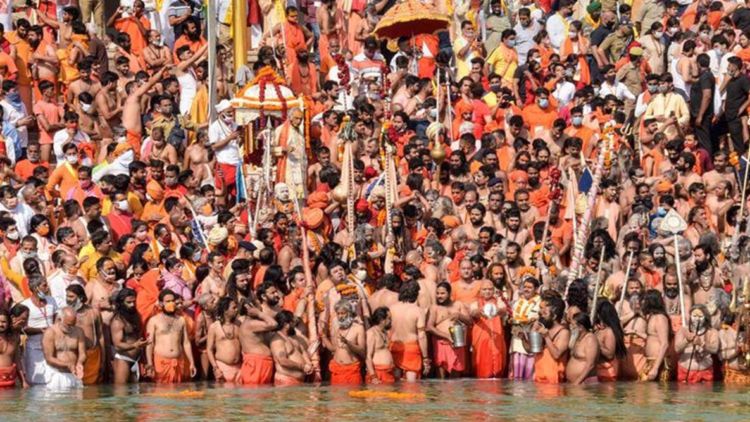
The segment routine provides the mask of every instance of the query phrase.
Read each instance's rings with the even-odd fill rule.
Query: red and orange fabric
[[[274,377],[274,363],[271,356],[249,353],[242,353],[242,364],[238,380],[241,384],[248,385],[268,385],[273,383]]]
[[[156,355],[154,357],[154,369],[155,373],[154,380],[157,384],[169,384],[182,383],[184,376],[184,372],[183,368],[184,364],[184,360],[180,357],[174,358],[167,358]]]
[[[504,327],[500,315],[497,315],[491,318],[482,317],[475,321],[471,331],[472,361],[476,378],[496,378],[502,376],[505,370],[507,362],[507,349],[505,339]],[[481,298],[478,302],[480,310],[488,303],[496,303],[496,300],[487,301]]]
[[[433,337],[433,361],[435,366],[442,368],[447,372],[462,372],[466,367],[466,347],[453,347],[452,343],[442,338]]]
[[[681,365],[677,365],[677,382],[686,382],[689,384],[696,384],[704,382],[713,382],[714,377],[713,374],[713,367],[709,367],[702,370],[698,370],[693,368],[689,371]]]
[[[5,367],[0,368],[0,388],[14,388],[16,383],[17,375],[18,371],[17,370],[16,364],[12,364],[11,366]]]
[[[334,358],[329,363],[329,369],[331,373],[331,385],[357,385],[362,383],[362,378],[360,370],[361,365],[359,361],[353,362],[349,364],[344,364],[338,363]]]
[[[368,379],[368,383],[372,382],[373,378],[377,378],[382,384],[390,384],[395,383],[396,380],[394,375],[394,371],[395,367],[392,365],[373,365],[376,373],[375,377],[369,376]]]
[[[86,351],[86,359],[84,363],[84,373],[82,381],[84,385],[92,385],[97,383],[100,379],[102,359],[102,350],[97,346]]]
[[[406,343],[398,341],[395,341],[390,344],[390,351],[391,351],[395,366],[404,371],[417,373],[418,378],[421,376],[422,362],[422,358],[420,346],[417,342],[410,342]]]
[[[142,276],[136,296],[136,308],[141,319],[142,325],[144,328],[147,322],[150,318],[158,313],[157,303],[160,290],[159,284],[160,274],[158,267],[157,269],[151,269]]]
[[[567,360],[567,353],[557,361],[550,353],[549,348],[545,347],[542,353],[537,354],[534,363],[534,382],[538,383],[555,384],[563,383],[565,380],[565,371]]]
[[[596,367],[598,382],[612,382],[617,381],[619,372],[619,360],[615,358],[610,361],[604,361],[597,363]]]

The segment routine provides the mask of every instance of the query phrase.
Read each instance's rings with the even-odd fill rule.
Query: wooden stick
[[[632,261],[635,252],[631,251],[629,257],[625,274],[625,278],[624,283],[621,290],[620,296],[620,300],[618,303],[618,314],[621,314],[626,291],[627,285],[629,279]]]
[[[594,319],[599,292],[601,276],[601,272],[603,264],[605,248],[606,247],[602,246],[600,254],[599,262],[597,271],[597,275],[595,280],[594,293],[592,308],[590,312],[590,320],[593,322]]]
[[[687,322],[684,298],[684,292],[681,267],[681,262],[679,250],[679,238],[676,232],[674,236],[675,261],[678,280],[678,284],[680,297],[681,319],[683,326],[687,326]]]

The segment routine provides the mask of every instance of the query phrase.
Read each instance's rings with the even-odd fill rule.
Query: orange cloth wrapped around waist
[[[750,374],[746,373],[742,371],[730,368],[725,365],[725,371],[724,382],[728,384],[743,385],[750,385]]]
[[[361,366],[359,361],[353,362],[349,364],[341,364],[332,359],[329,363],[329,369],[331,373],[331,385],[356,385],[362,383],[361,370]]]
[[[95,384],[99,381],[100,371],[101,373],[102,355],[101,348],[97,346],[86,351],[86,359],[84,365],[84,373],[82,381],[84,385],[91,385]]]
[[[536,355],[534,366],[534,382],[538,383],[557,384],[565,381],[565,369],[567,361],[567,354],[559,360],[555,360],[552,356],[547,347],[545,347],[542,353]]]
[[[303,381],[288,375],[281,374],[277,372],[274,376],[274,386],[291,386],[302,385]]]
[[[140,156],[141,146],[141,138],[142,138],[141,134],[135,132],[130,130],[126,130],[126,140],[128,144],[132,147],[136,158]]]
[[[619,370],[619,361],[615,358],[610,361],[602,362],[598,363],[596,367],[597,375],[599,382],[612,382],[617,381]]]
[[[382,383],[386,384],[395,383],[396,380],[394,375],[394,371],[395,367],[392,365],[374,365],[375,370],[377,379]],[[372,377],[369,378],[371,381]]]
[[[705,382],[712,382],[714,377],[713,376],[713,367],[709,367],[702,370],[698,370],[693,368],[689,371],[681,365],[677,365],[677,382],[686,382],[690,384],[695,384]]]
[[[183,369],[182,369],[184,360],[180,357],[176,358],[166,358],[156,355],[154,357],[155,383],[162,384],[180,383],[183,379]]]
[[[227,382],[233,383],[238,381],[240,377],[241,364],[236,364],[232,365],[222,362],[217,359],[216,362],[217,365],[222,374],[222,378]]]
[[[11,388],[15,387],[16,383],[17,373],[17,368],[15,364],[8,367],[0,368],[0,388]]]
[[[397,367],[404,371],[416,372],[419,376],[422,368],[422,359],[421,350],[418,342],[412,342],[406,343],[397,341],[391,343],[390,348],[396,368]]]
[[[272,384],[274,379],[274,363],[271,356],[249,353],[243,353],[242,364],[238,381],[242,384],[251,385],[261,385]]]

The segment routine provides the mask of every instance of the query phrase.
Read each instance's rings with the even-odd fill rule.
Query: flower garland
[[[259,85],[259,99],[260,107],[259,111],[260,127],[261,128],[265,127],[265,109],[264,104],[267,84],[271,84],[281,105],[281,119],[286,121],[288,109],[287,101],[283,96],[280,87],[285,81],[269,66],[265,66],[259,70],[255,78],[251,81],[250,86]]]

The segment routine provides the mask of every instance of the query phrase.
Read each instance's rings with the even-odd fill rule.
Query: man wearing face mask
[[[84,132],[79,129],[79,117],[76,112],[70,111],[64,114],[65,128],[58,131],[54,134],[53,141],[53,147],[54,153],[57,163],[63,163],[67,161],[69,152],[64,150],[67,144],[71,144],[75,147],[81,144],[90,143],[90,137]],[[76,159],[71,165],[76,165],[79,161]],[[76,152],[71,152],[70,155],[77,155]]]
[[[714,366],[713,355],[719,351],[719,335],[717,330],[711,327],[709,313],[706,307],[702,305],[694,305],[691,309],[689,323],[689,327],[683,327],[675,334],[675,351],[678,355],[677,374],[677,381],[693,384],[714,381],[713,372]]]
[[[146,348],[147,364],[145,369],[147,374],[153,377],[157,384],[170,384],[179,383],[184,380],[193,378],[197,374],[190,341],[184,319],[176,314],[176,294],[170,290],[164,289],[159,294],[159,305],[163,311],[149,319],[146,329],[149,342]],[[189,367],[189,372],[185,371],[185,359]]]
[[[48,283],[50,294],[54,299],[57,306],[61,308],[67,305],[66,300],[66,289],[73,284],[83,285],[84,281],[76,274],[79,268],[78,259],[73,255],[65,253],[61,259],[60,270],[56,272],[48,279]]]
[[[121,237],[131,232],[132,226],[132,221],[134,217],[127,198],[127,193],[123,191],[117,191],[112,196],[112,204],[113,206],[106,218],[109,226],[112,230],[113,241],[116,242]]]
[[[17,194],[17,190],[8,184],[0,186],[0,211],[4,211],[9,213],[11,218],[16,221],[19,237],[23,237],[27,235],[31,219],[35,213],[31,207],[27,204],[19,201]]]
[[[55,316],[58,310],[54,300],[49,294],[49,289],[44,276],[36,274],[28,277],[28,283],[32,296],[19,303],[29,309],[28,323],[24,330],[28,337],[24,351],[24,366],[29,384],[46,384],[46,366],[42,343],[43,333],[53,326]]]
[[[485,74],[494,73],[502,77],[504,85],[509,86],[513,83],[513,76],[518,66],[519,60],[518,55],[515,49],[516,41],[516,34],[514,30],[509,29],[504,31],[501,36],[502,42],[488,57],[485,66]]]
[[[87,304],[87,297],[83,287],[79,284],[73,284],[66,288],[65,306],[74,310],[76,314],[76,325],[82,332],[84,337],[86,352],[86,357],[83,372],[82,380],[84,385],[91,385],[105,380],[104,378],[108,372],[106,363],[107,359],[103,358],[109,354],[107,354],[102,321],[100,314]]]
[[[536,91],[536,102],[523,108],[522,115],[526,126],[530,128],[530,134],[538,134],[545,130],[551,130],[554,122],[558,117],[557,110],[550,103],[550,94],[548,90],[544,88],[538,88]]]
[[[659,86],[659,94],[656,95],[649,104],[645,113],[644,118],[648,119],[655,118],[659,124],[659,130],[664,132],[668,140],[676,139],[682,131],[681,127],[685,127],[689,123],[690,117],[690,113],[685,100],[683,96],[674,91],[673,78],[671,73],[666,73],[661,76]]]
[[[50,176],[46,187],[47,191],[59,197],[63,197],[63,195],[67,195],[78,186],[79,152],[75,142],[68,142],[63,145],[61,149],[64,156],[64,160],[59,160],[57,166]]]

